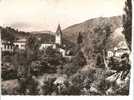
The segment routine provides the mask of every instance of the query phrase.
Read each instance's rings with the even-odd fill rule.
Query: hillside
[[[113,32],[116,28],[121,26],[122,22],[122,20],[120,16],[116,16],[112,17],[101,17],[90,19],[84,22],[77,24],[71,26],[63,30],[63,33],[65,37],[71,41],[76,43],[76,42],[79,32],[82,32],[83,34],[86,33],[90,33],[95,27],[104,25],[111,24],[112,28],[112,30]]]
[[[98,55],[103,55],[103,52],[104,48],[106,49],[105,54],[107,50],[113,49],[113,48],[118,46],[121,42],[125,42],[125,39],[123,34],[122,33],[122,20],[121,16],[115,16],[113,17],[101,17],[88,20],[82,23],[76,24],[69,27],[63,30],[64,36],[65,38],[76,44],[77,44],[77,40],[80,32],[81,36],[82,34],[82,39],[81,48],[82,52],[83,52],[88,64],[91,64],[92,62],[93,66],[97,63],[96,60]]]

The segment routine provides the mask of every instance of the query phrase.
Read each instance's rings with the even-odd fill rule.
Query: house
[[[58,51],[63,55],[61,56],[65,57],[66,51],[65,49],[59,48]]]
[[[114,54],[112,51],[108,51],[107,54],[108,59],[109,58],[115,55]]]
[[[125,54],[130,54],[130,52],[128,48],[126,47],[115,47],[114,50],[111,50],[107,51],[107,58],[114,57],[112,56],[116,57],[120,57],[124,54],[127,53]]]
[[[20,49],[20,50],[24,50],[25,48],[26,43],[26,39],[24,38],[22,39],[20,39],[14,42],[14,46]]]
[[[116,46],[117,49],[115,51],[115,55],[116,57],[120,57],[122,55],[126,53],[126,54],[130,54],[130,51],[125,41],[121,41],[118,45],[118,49]]]
[[[1,42],[1,50],[2,52],[6,51],[9,52],[13,52],[13,48],[14,46],[11,42],[3,40]]]
[[[124,54],[126,53],[129,54],[129,52],[130,54],[129,49],[125,48],[118,48],[115,52],[114,56],[116,57],[120,57]]]
[[[4,40],[1,39],[0,43],[0,47],[2,52],[4,51],[13,52],[13,45],[10,41]],[[1,27],[0,30],[0,39],[1,37],[1,33],[2,35],[1,31]]]
[[[39,49],[42,50],[44,49],[52,46],[55,50],[56,47],[55,44],[50,44],[42,43]]]
[[[41,45],[39,49],[41,50],[45,49],[49,47],[51,47],[55,48],[55,36],[51,34],[47,33],[44,33],[46,34],[41,34],[43,35],[39,36],[41,43]]]

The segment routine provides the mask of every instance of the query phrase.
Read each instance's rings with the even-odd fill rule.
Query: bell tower
[[[60,25],[60,23],[57,28],[57,30],[55,36],[55,44],[62,45],[62,33]]]

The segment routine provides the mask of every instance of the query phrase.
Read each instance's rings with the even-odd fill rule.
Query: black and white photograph
[[[0,36],[1,40],[0,45],[1,51],[1,83],[1,95],[6,96],[66,96],[130,96],[130,87],[132,60],[132,0],[0,0]]]

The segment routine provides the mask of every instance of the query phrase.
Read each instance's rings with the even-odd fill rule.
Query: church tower
[[[57,30],[55,36],[55,43],[59,45],[62,45],[62,33],[60,25],[60,23],[57,28]]]

